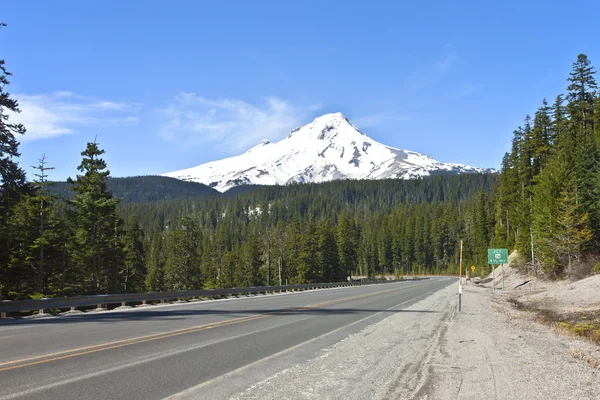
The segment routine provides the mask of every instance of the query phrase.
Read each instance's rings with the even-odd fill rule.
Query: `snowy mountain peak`
[[[350,121],[340,112],[335,112],[337,113],[333,113],[325,114],[314,119],[312,123],[313,124],[331,124],[338,125],[344,123],[350,124]]]
[[[441,163],[423,154],[389,147],[375,141],[356,128],[343,114],[338,112],[324,115],[314,119],[311,123],[292,130],[286,138],[274,144],[265,139],[242,155],[208,163],[188,169],[163,175],[189,181],[204,183],[223,192],[235,186],[250,184],[265,185],[282,185],[294,182],[321,182],[342,179],[360,179],[413,178],[442,173],[450,174],[492,172],[494,170],[471,167],[458,164]]]
[[[325,141],[332,140],[339,135],[348,136],[365,135],[356,128],[341,112],[337,112],[324,115],[316,118],[310,123],[303,127],[298,128],[292,131],[288,138],[294,135],[297,139],[299,134],[303,136],[305,140],[311,140],[315,139]],[[356,140],[363,140],[357,137]]]
[[[265,146],[272,144],[269,140],[265,139],[263,139],[255,146],[247,151],[246,153],[252,152]]]

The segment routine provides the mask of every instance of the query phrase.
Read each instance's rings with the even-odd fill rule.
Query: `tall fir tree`
[[[567,272],[571,271],[573,261],[578,261],[584,247],[588,243],[592,240],[593,234],[589,226],[589,216],[587,212],[581,210],[583,205],[577,202],[577,197],[575,191],[578,189],[574,186],[568,185],[561,191],[558,201],[558,207],[557,224],[559,228],[555,235],[557,249],[566,259],[567,265]]]
[[[169,290],[189,290],[202,288],[203,280],[201,273],[201,260],[199,248],[202,239],[201,234],[195,222],[190,217],[185,217],[180,222],[180,227],[174,230],[169,237],[165,267],[165,280]]]
[[[236,286],[240,287],[257,286],[261,284],[259,272],[263,264],[262,258],[263,254],[262,244],[257,232],[249,232],[246,236],[241,249],[240,266],[240,270],[237,275]]]
[[[122,286],[124,292],[136,292],[144,290],[146,275],[147,277],[145,239],[144,234],[139,225],[135,216],[131,216],[127,222],[125,228],[125,232],[123,236],[123,253],[124,251],[123,267],[120,274],[121,278]]]
[[[357,250],[358,244],[356,228],[354,221],[346,212],[342,212],[339,219],[337,231],[337,244],[339,255],[339,259],[340,265],[344,272],[345,277],[350,278],[352,273],[356,270],[357,264]]]
[[[594,134],[593,126],[594,116],[594,103],[597,86],[595,79],[595,69],[585,54],[579,54],[568,79],[569,82],[567,99],[568,103],[567,108],[571,118],[572,129],[577,136],[585,136]]]
[[[297,270],[297,283],[310,283],[318,281],[318,275],[317,270],[319,266],[318,241],[316,227],[312,216],[309,216],[302,233],[301,248],[299,256],[299,260]]]
[[[590,223],[597,230],[600,226],[600,207],[596,206],[597,202],[595,195],[596,190],[595,185],[598,168],[598,152],[597,145],[599,138],[594,137],[594,103],[596,92],[595,70],[585,54],[580,54],[577,59],[570,74],[567,98],[568,100],[567,109],[569,113],[570,149],[561,149],[565,152],[572,152],[570,163],[574,173],[570,175],[575,181],[576,189],[572,193],[577,196],[577,202],[582,204],[582,211],[591,212]]]
[[[77,176],[75,180],[69,178],[69,183],[74,194],[68,203],[72,206],[71,217],[71,222],[75,228],[71,246],[71,257],[73,266],[76,270],[77,281],[82,287],[82,291],[95,294],[106,293],[114,289],[115,283],[118,279],[117,272],[113,267],[115,259],[121,259],[118,256],[121,251],[120,244],[116,238],[120,229],[117,211],[118,200],[114,199],[106,186],[106,181],[110,174],[104,161],[100,156],[105,153],[96,142],[88,142],[86,149],[80,154],[84,157],[78,169],[82,174]]]
[[[162,291],[166,289],[165,274],[164,267],[165,269],[166,255],[164,240],[160,233],[154,233],[150,242],[150,246],[147,263],[148,272],[145,278],[145,287],[147,291]]]
[[[322,218],[317,226],[317,240],[318,262],[318,276],[325,282],[334,282],[343,280],[344,276],[339,267],[338,251],[335,236],[335,232],[333,226],[328,223],[329,222]]]
[[[12,122],[11,117],[20,112],[18,101],[10,96],[6,88],[10,83],[8,78],[12,74],[6,70],[4,59],[0,59],[0,300],[7,295],[9,290],[14,290],[13,283],[18,280],[13,268],[9,266],[9,259],[11,255],[11,250],[15,245],[8,223],[10,217],[12,213],[12,208],[23,196],[29,192],[29,187],[26,182],[25,172],[19,167],[16,160],[20,155],[18,137],[25,134],[26,130],[23,124]],[[0,23],[0,28],[7,25]]]
[[[560,272],[561,268],[560,259],[557,250],[556,238],[559,230],[558,221],[559,208],[558,197],[564,183],[570,181],[568,165],[562,153],[556,152],[552,156],[544,169],[536,179],[537,184],[534,189],[533,216],[533,225],[536,241],[538,258],[543,270],[555,276]]]

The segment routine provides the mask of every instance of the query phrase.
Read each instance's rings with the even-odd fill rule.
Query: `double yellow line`
[[[299,307],[279,310],[275,312],[245,317],[236,318],[214,323],[201,325],[137,337],[83,347],[27,358],[0,363],[0,372],[61,360],[84,355],[128,346],[191,333],[265,318],[277,315],[285,314],[287,312],[305,309],[318,308],[339,303],[370,297],[383,294],[397,290],[399,288],[395,288],[379,292],[356,296]]]

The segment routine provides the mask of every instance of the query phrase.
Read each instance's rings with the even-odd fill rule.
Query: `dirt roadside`
[[[558,334],[547,326],[536,322],[534,313],[518,310],[509,302],[512,296],[497,290],[468,283],[464,287],[463,301],[464,307],[461,313],[456,312],[447,320],[434,355],[427,367],[427,377],[421,387],[413,396],[417,399],[600,399],[600,370],[592,360],[600,360],[600,347],[588,341]]]

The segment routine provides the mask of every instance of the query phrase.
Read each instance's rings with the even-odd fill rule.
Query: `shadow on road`
[[[437,313],[437,311],[391,309],[353,308],[299,307],[274,309],[270,308],[264,308],[243,310],[237,309],[233,310],[219,309],[201,309],[177,310],[155,309],[150,307],[146,309],[137,309],[133,311],[113,311],[91,312],[66,316],[37,318],[17,318],[0,321],[0,326],[19,324],[65,324],[81,322],[128,321],[157,320],[177,320],[206,315],[225,315],[231,317],[262,314],[275,315],[312,315],[319,316],[353,314],[369,314],[381,312],[390,313]]]

